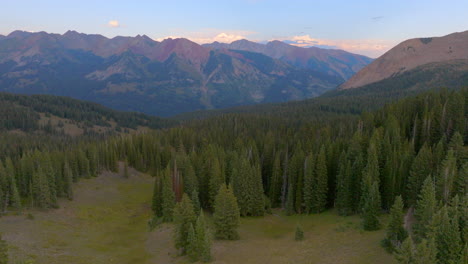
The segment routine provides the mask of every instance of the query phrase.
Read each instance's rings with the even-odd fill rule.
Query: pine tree
[[[183,176],[184,187],[184,191],[189,194],[193,194],[194,191],[198,190],[198,180],[193,166],[191,161],[187,158],[184,164],[182,177]],[[198,200],[199,203],[199,197],[197,200]],[[193,197],[191,197],[192,199],[193,201]]]
[[[15,170],[13,163],[11,159],[12,158],[7,158],[5,162],[5,173],[4,177],[6,177],[6,189],[4,189],[4,194],[6,197],[5,203],[5,207],[8,206],[12,207],[12,208],[17,210],[21,209],[21,201],[17,187],[16,183]]]
[[[212,208],[216,196],[220,186],[224,183],[225,183],[224,175],[222,173],[221,167],[218,159],[214,157],[212,158],[211,159],[211,167],[208,169],[210,170],[208,176],[208,188],[209,208]]]
[[[63,166],[64,184],[64,189],[65,195],[69,200],[73,200],[73,190],[72,186],[73,182],[73,177],[71,169],[70,169],[68,161],[65,161],[64,165]]]
[[[384,244],[390,251],[394,251],[394,249],[399,247],[403,241],[407,238],[408,234],[404,227],[404,222],[403,201],[401,196],[397,196],[393,205],[390,211],[390,221],[387,228],[386,238],[384,240]]]
[[[195,231],[193,225],[190,223],[187,236],[187,248],[186,252],[191,262],[194,262],[198,260],[199,252],[198,254],[197,242],[198,242],[196,238]]]
[[[432,156],[430,149],[425,143],[417,155],[413,162],[411,166],[410,173],[408,180],[407,189],[407,193],[408,201],[409,205],[415,205],[417,200],[418,195],[423,185],[424,180],[431,174],[432,170],[431,162]]]
[[[449,150],[446,157],[442,163],[440,173],[438,178],[436,178],[436,181],[438,197],[440,197],[445,204],[449,202],[452,197],[452,194],[456,192],[455,188],[457,169],[456,161],[453,150]]]
[[[49,186],[47,178],[42,168],[40,166],[37,171],[34,174],[32,178],[32,190],[34,205],[40,208],[49,208],[51,205]]]
[[[192,202],[187,194],[183,194],[181,201],[177,203],[174,209],[174,217],[173,215],[175,226],[174,232],[175,242],[175,247],[181,250],[182,254],[186,254],[188,247],[188,236],[189,228],[195,224],[196,219],[196,215],[193,206]]]
[[[325,154],[325,150],[324,146],[322,146],[317,157],[315,165],[315,174],[314,172],[315,178],[315,197],[312,209],[313,212],[319,213],[325,210],[327,205],[328,185],[328,180],[327,163]]]
[[[294,215],[295,211],[294,203],[295,199],[294,192],[294,188],[292,183],[289,183],[288,186],[287,196],[286,200],[285,209],[285,214],[289,216]]]
[[[209,230],[208,230],[205,222],[204,217],[203,211],[201,211],[197,219],[196,224],[195,232],[196,234],[196,242],[198,255],[200,260],[204,262],[208,262],[212,260],[211,251],[211,239],[209,235]]]
[[[197,214],[201,211],[201,207],[199,199],[199,197],[197,189],[193,189],[192,194],[191,192],[191,197],[190,197],[192,201],[194,208],[194,209]]]
[[[272,169],[272,173],[270,183],[268,195],[271,201],[272,208],[273,207],[278,207],[280,204],[280,198],[282,182],[282,175],[281,164],[280,153],[277,153],[274,160]]]
[[[363,211],[367,201],[369,200],[370,191],[373,184],[375,183],[379,184],[379,180],[380,176],[379,171],[379,166],[377,156],[377,151],[375,146],[370,145],[368,151],[367,164],[364,170],[362,175],[361,190],[360,205],[361,211]]]
[[[352,192],[351,187],[352,189],[351,172],[351,163],[346,157],[344,151],[341,155],[339,163],[338,173],[336,181],[336,193],[335,206],[337,209],[339,215],[346,216],[352,214],[353,210],[352,199]]]
[[[436,213],[432,219],[431,228],[430,227],[431,232],[430,235],[434,235],[438,254],[437,255],[438,263],[458,264],[462,257],[463,244],[462,244],[460,231],[459,228],[458,217],[450,217],[447,206],[445,206]]]
[[[305,212],[307,213],[311,213],[312,211],[313,204],[315,200],[315,194],[314,171],[315,170],[314,161],[314,160],[311,154],[306,158],[304,166],[304,198],[303,198],[305,206]]]
[[[380,223],[378,217],[381,207],[381,203],[380,194],[377,182],[375,182],[371,187],[368,198],[365,202],[363,210],[363,224],[364,230],[371,231],[380,229]]]
[[[263,185],[262,180],[262,176],[260,166],[256,165],[252,166],[252,172],[249,186],[250,185],[252,189],[251,191],[250,206],[250,215],[255,216],[263,216],[265,213],[265,205]]]
[[[242,216],[261,216],[265,214],[263,196],[264,194],[261,173],[259,167],[251,165],[248,159],[242,158],[238,158],[232,173],[232,186],[239,205],[240,211]]]
[[[395,256],[397,260],[400,264],[414,264],[415,262],[415,249],[412,238],[408,236],[403,242],[401,246],[396,250],[395,255]]]
[[[460,263],[463,264],[468,263],[468,244],[466,241],[464,247],[461,258],[460,259]]]
[[[162,217],[162,179],[159,177],[161,176],[156,176],[155,179],[153,187],[152,205],[151,207],[154,214],[159,217]]]
[[[162,217],[164,222],[171,222],[173,219],[173,212],[175,205],[175,194],[173,190],[172,183],[170,175],[170,169],[171,168],[167,167],[162,180],[161,195],[161,211]]]
[[[231,187],[227,187],[226,185],[221,186],[217,196],[216,197],[213,217],[215,229],[215,236],[217,239],[234,240],[238,239],[239,235],[237,229],[239,226],[240,216],[240,212],[237,204],[237,200],[232,191]]]
[[[465,162],[468,157],[468,154],[464,145],[463,137],[458,131],[453,134],[453,135],[450,140],[448,147],[449,150],[453,150],[455,157],[457,161],[457,166],[459,167]]]
[[[417,264],[433,264],[437,263],[437,258],[436,260],[437,253],[437,249],[436,247],[434,238],[429,238],[431,239],[423,239],[416,247],[414,257],[414,263]]]
[[[435,191],[434,184],[431,177],[427,177],[424,183],[418,200],[415,207],[415,217],[417,221],[413,226],[415,234],[420,238],[426,238],[428,233],[430,224],[433,216],[436,210],[437,203],[435,195]]]

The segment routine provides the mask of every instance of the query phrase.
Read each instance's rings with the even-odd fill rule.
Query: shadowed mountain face
[[[215,49],[220,49],[241,50],[261,53],[270,57],[283,61],[300,68],[313,70],[333,75],[342,78],[344,82],[361,69],[370,63],[373,60],[365,56],[353,54],[342,50],[327,49],[323,49],[315,47],[303,48],[290,45],[280,41],[272,41],[265,44],[261,44],[249,41],[244,39],[233,42],[230,44],[216,42],[203,45]]]
[[[166,116],[189,111],[227,107],[267,102],[282,102],[313,97],[334,88],[346,80],[353,70],[359,68],[368,58],[340,51],[322,50],[326,53],[334,52],[350,58],[356,57],[365,59],[349,60],[350,65],[344,75],[318,67],[310,67],[305,64],[284,59],[290,55],[281,56],[270,53],[241,50],[216,49],[199,45],[186,39],[168,39],[161,42],[154,41],[146,36],[106,38],[100,35],[90,35],[69,31],[62,35],[42,32],[34,33],[16,31],[6,36],[0,36],[0,90],[17,93],[62,95],[97,102],[116,109]],[[282,49],[296,48],[280,42],[271,44]],[[319,54],[320,49],[297,49]],[[317,55],[317,59],[322,62],[323,58]]]
[[[347,89],[360,87],[381,81],[388,78],[394,77],[414,69],[418,67],[435,63],[443,63],[446,67],[452,64],[450,68],[461,66],[460,70],[466,70],[464,61],[468,62],[468,31],[459,33],[455,33],[442,37],[409,39],[396,46],[363,69],[346,82],[339,87],[342,89]]]

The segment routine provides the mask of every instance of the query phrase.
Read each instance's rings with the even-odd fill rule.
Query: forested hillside
[[[98,126],[115,130],[116,127],[124,128],[137,129],[138,126],[156,129],[175,124],[175,122],[138,113],[124,112],[115,111],[97,104],[64,97],[48,95],[33,95],[29,96],[6,93],[0,93],[0,116],[3,116],[0,120],[0,130],[11,130],[18,129],[27,132],[35,131],[39,129],[45,129],[54,130],[58,127],[47,127],[48,124],[41,124],[42,114],[48,117],[53,116],[64,121],[73,122],[89,129]],[[115,122],[115,127],[111,125]],[[59,127],[63,127],[62,123]]]
[[[311,119],[315,118],[332,117],[338,114],[349,114],[358,115],[364,112],[375,111],[387,104],[409,96],[413,96],[426,91],[437,90],[442,87],[452,90],[460,89],[464,87],[468,87],[468,73],[467,75],[468,63],[464,60],[460,60],[447,63],[434,63],[425,65],[381,81],[370,84],[354,89],[335,90],[325,93],[319,97],[306,100],[277,104],[267,104],[246,106],[216,110],[192,112],[176,116],[177,119],[187,120],[194,119],[200,119],[228,113],[252,113],[269,116],[288,118]]]
[[[391,222],[384,245],[404,263],[404,259],[417,259],[418,263],[461,263],[467,255],[466,214],[468,169],[467,130],[467,111],[468,89],[457,91],[443,90],[436,92],[428,92],[387,105],[382,109],[350,118],[347,114],[355,114],[359,111],[331,111],[332,115],[321,118],[319,113],[312,119],[296,116],[295,112],[288,118],[249,114],[231,114],[198,121],[189,122],[182,126],[140,134],[113,137],[98,141],[89,140],[71,145],[53,142],[46,147],[25,144],[19,149],[1,151],[4,156],[0,172],[2,176],[0,202],[3,211],[28,207],[52,208],[58,206],[57,199],[61,197],[73,198],[72,184],[81,178],[94,177],[104,170],[116,171],[118,161],[155,176],[153,207],[155,216],[151,223],[176,221],[176,234],[175,245],[184,254],[192,254],[195,259],[209,259],[207,255],[196,255],[191,248],[196,241],[207,250],[206,239],[194,240],[194,235],[204,237],[204,224],[197,221],[198,207],[214,215],[216,239],[237,239],[238,216],[262,216],[269,213],[271,208],[283,208],[286,215],[320,213],[333,207],[339,215],[362,215],[362,227],[366,230],[386,228],[380,221],[380,215],[390,211]]]

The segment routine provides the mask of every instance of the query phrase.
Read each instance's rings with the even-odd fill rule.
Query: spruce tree
[[[425,143],[418,153],[411,166],[410,173],[408,180],[407,189],[407,194],[409,205],[411,206],[415,205],[419,194],[422,187],[425,179],[431,174],[432,170],[431,159],[432,161],[432,155],[430,149]]]
[[[183,176],[184,187],[184,191],[189,194],[193,194],[194,190],[198,190],[198,180],[193,166],[192,163],[189,158],[187,158],[184,164],[182,177]],[[193,197],[191,197],[192,199],[193,201]],[[197,199],[198,201],[199,203],[199,199]]]
[[[437,263],[437,249],[436,247],[434,238],[429,238],[431,239],[423,239],[416,247],[414,257],[414,263],[417,264],[433,264]]]
[[[210,235],[205,222],[204,217],[203,211],[201,211],[197,219],[196,224],[195,232],[196,234],[196,242],[198,255],[200,260],[204,262],[208,262],[212,260],[211,251],[211,240]]]
[[[438,263],[458,264],[462,257],[463,251],[463,246],[460,233],[458,219],[457,217],[450,217],[447,206],[445,206],[436,213],[432,219],[431,230],[430,235],[434,235],[437,249],[437,255]]]
[[[187,236],[187,248],[186,253],[192,263],[198,260],[199,255],[197,242],[195,231],[192,223],[190,223]]]
[[[311,213],[314,201],[315,194],[314,189],[315,189],[314,174],[315,167],[314,164],[314,160],[312,155],[308,155],[305,161],[304,168],[304,198],[303,198],[305,206],[305,212],[307,213]]]
[[[352,189],[351,172],[351,163],[346,157],[345,153],[343,152],[340,158],[338,170],[338,174],[336,178],[336,193],[335,206],[337,209],[339,215],[346,216],[352,214],[353,210],[352,199],[352,192],[351,187]]]
[[[369,145],[368,151],[367,164],[362,174],[361,190],[360,205],[360,210],[363,211],[367,201],[369,200],[370,192],[371,188],[374,183],[379,183],[380,174],[379,173],[379,166],[377,156],[377,151],[375,146]]]
[[[168,167],[165,172],[162,180],[161,193],[161,211],[162,217],[164,222],[171,222],[173,219],[173,212],[175,204],[175,194],[173,190],[172,183],[170,175],[170,168]]]
[[[225,183],[224,175],[223,175],[219,161],[216,157],[212,157],[211,160],[211,167],[209,168],[208,179],[208,198],[209,208],[212,208],[216,196],[220,186],[224,183]]]
[[[70,169],[68,161],[65,161],[63,168],[64,182],[64,190],[66,198],[70,200],[73,200],[73,190],[72,186],[73,182],[73,177],[71,169]]]
[[[224,185],[220,187],[220,188],[215,200],[213,219],[215,228],[215,236],[217,239],[234,240],[238,239],[239,235],[237,229],[239,226],[240,216],[240,212],[237,204],[237,200],[232,191],[232,187]]]
[[[328,188],[328,180],[327,163],[325,154],[325,150],[324,146],[322,146],[317,157],[315,165],[315,174],[314,172],[315,180],[315,194],[313,206],[312,211],[316,213],[320,213],[326,209],[327,202]]]
[[[462,250],[462,255],[460,259],[460,263],[464,264],[467,263],[468,263],[468,242],[465,242],[463,252]]]
[[[187,252],[189,242],[188,239],[188,234],[190,227],[194,225],[196,220],[196,215],[193,206],[192,202],[187,194],[183,194],[181,201],[177,203],[174,209],[174,217],[173,215],[175,226],[174,233],[175,247],[181,250],[182,254],[186,254]]]
[[[415,234],[420,238],[426,238],[428,234],[431,221],[433,216],[436,211],[437,202],[436,200],[434,184],[430,176],[425,180],[418,200],[415,207],[415,217],[417,221],[413,227]]]
[[[193,189],[192,194],[191,192],[191,197],[190,197],[192,201],[194,208],[194,209],[197,214],[201,211],[201,207],[199,199],[199,197],[197,189]]]
[[[380,194],[377,182],[373,182],[375,183],[371,187],[367,200],[365,202],[363,210],[363,224],[364,230],[371,231],[380,229],[380,223],[378,217],[381,207],[381,203]]]
[[[294,192],[294,188],[292,183],[289,183],[288,186],[287,196],[286,200],[285,209],[285,214],[289,216],[294,215],[295,211],[294,203],[295,199]]]
[[[249,186],[250,185],[252,189],[251,191],[250,206],[250,215],[255,216],[263,216],[265,213],[265,207],[264,192],[262,180],[262,176],[260,166],[256,165],[252,165],[252,172]]]
[[[17,187],[16,181],[15,170],[13,163],[11,159],[12,158],[7,158],[5,164],[5,173],[4,177],[6,177],[7,184],[7,188],[8,189],[4,190],[6,197],[7,204],[5,205],[12,207],[12,208],[17,210],[21,209],[21,201]]]
[[[408,234],[404,227],[404,214],[403,210],[404,206],[403,201],[401,196],[397,196],[393,205],[390,211],[390,220],[387,229],[386,237],[383,242],[386,247],[391,251],[394,251],[394,249],[399,247],[403,241],[407,238]]]
[[[237,198],[240,210],[242,216],[261,216],[265,214],[263,195],[264,196],[261,172],[259,167],[250,164],[249,160],[245,158],[238,158],[232,173],[232,184],[236,198]]]
[[[280,153],[277,153],[274,160],[272,169],[272,173],[270,183],[268,195],[271,201],[271,205],[275,208],[279,206],[280,204],[280,198],[282,182],[282,175],[281,164]]]
[[[160,176],[159,175],[155,177],[153,188],[152,204],[151,206],[152,210],[155,215],[155,216],[162,217],[162,180]]]
[[[452,196],[452,194],[456,192],[455,188],[456,180],[457,168],[456,161],[453,150],[449,150],[444,160],[443,160],[438,178],[436,178],[437,191],[438,197],[440,197],[445,204],[449,202]]]
[[[401,246],[397,249],[395,253],[395,257],[400,264],[414,264],[415,262],[415,249],[413,241],[411,237],[407,237],[403,242]]]

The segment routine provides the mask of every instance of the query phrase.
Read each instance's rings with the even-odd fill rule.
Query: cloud
[[[113,28],[117,28],[121,27],[121,25],[118,20],[110,20],[107,25],[108,27]]]
[[[391,41],[374,39],[350,40],[339,40],[319,39],[310,37],[310,35],[296,35],[298,36],[287,37],[283,37],[279,39],[289,44],[301,47],[309,47],[313,46],[325,48],[343,49],[343,50],[372,57],[377,57],[381,55],[397,44]]]
[[[301,47],[317,47],[329,49],[341,49],[350,52],[364,55],[375,58],[383,54],[397,43],[392,41],[375,39],[348,40],[318,39],[306,34],[304,35],[299,33],[298,35],[290,36],[277,36],[268,40],[279,40],[289,44]],[[230,43],[237,40],[244,39],[248,39],[255,42],[264,43],[268,41],[263,38],[258,38],[259,34],[257,32],[237,30],[207,29],[203,29],[198,31],[189,31],[181,29],[172,30],[172,34],[168,36],[154,38],[157,41],[161,41],[168,38],[186,38],[199,44],[211,43],[217,41],[223,43]]]
[[[246,39],[251,36],[257,33],[250,31],[223,30],[215,29],[205,29],[200,31],[190,32],[179,30],[175,31],[173,35],[157,38],[154,39],[157,41],[161,41],[168,38],[179,38],[183,37],[188,39],[199,44],[211,43],[216,41],[223,43],[230,43],[234,41],[242,39]]]
[[[371,21],[378,22],[384,18],[384,16],[378,16],[370,18],[373,20]]]

